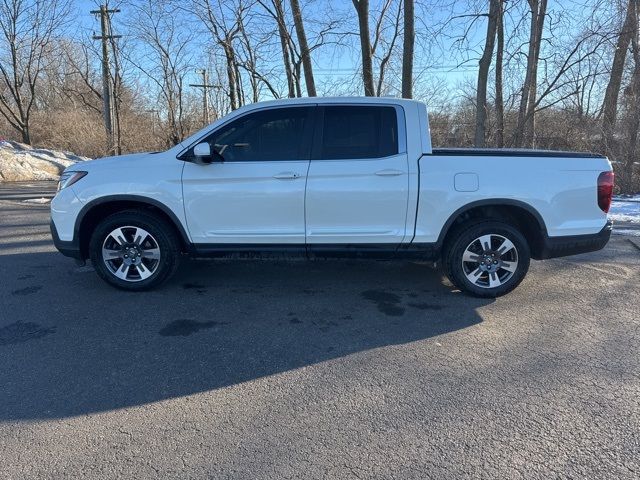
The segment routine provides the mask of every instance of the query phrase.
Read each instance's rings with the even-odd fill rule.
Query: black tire
[[[463,225],[455,230],[449,237],[443,256],[443,263],[446,274],[452,283],[461,290],[477,297],[492,298],[504,295],[517,287],[524,278],[530,265],[530,249],[528,243],[520,231],[508,224],[498,221],[480,221]],[[471,261],[463,263],[463,256],[467,248],[474,249],[475,258],[484,260],[480,262]],[[504,252],[504,257],[497,251],[504,241],[501,237],[510,241],[513,245],[513,249]],[[491,235],[489,249],[481,249],[481,243],[478,239],[486,235]],[[492,280],[502,282],[497,286],[492,287],[489,285]],[[467,274],[472,274],[476,284],[469,280]],[[515,270],[511,271],[501,268],[502,264]],[[485,271],[481,270],[487,268],[499,270]],[[496,255],[498,259],[493,259],[492,255]]]
[[[113,214],[101,221],[95,229],[91,237],[89,247],[90,258],[95,270],[102,279],[111,285],[120,289],[131,291],[139,291],[146,290],[156,287],[171,277],[178,268],[181,255],[179,240],[173,227],[164,220],[149,212],[130,210]],[[111,269],[117,266],[120,259],[105,263],[103,256],[103,247],[105,242],[112,241],[111,233],[118,228],[123,228],[126,238],[131,240],[133,228],[124,228],[131,227],[144,229],[149,235],[146,246],[150,246],[159,251],[159,260],[153,260],[145,259],[145,263],[140,267],[134,265],[127,277],[140,277],[136,279],[119,279]],[[142,278],[142,274],[137,274],[137,267],[152,273],[146,278]],[[133,241],[126,244],[133,245]],[[114,244],[114,248],[119,246]]]

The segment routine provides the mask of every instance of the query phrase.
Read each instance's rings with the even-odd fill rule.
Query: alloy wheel
[[[110,272],[119,279],[129,282],[137,282],[147,279],[156,272],[160,264],[160,250],[158,242],[149,232],[142,228],[133,226],[123,226],[113,230],[105,239],[102,246],[102,260]]]
[[[504,236],[496,234],[485,234],[473,240],[464,250],[462,258],[462,266],[465,277],[474,285],[483,288],[494,288],[503,285],[512,278],[518,267],[518,252],[513,242]]]

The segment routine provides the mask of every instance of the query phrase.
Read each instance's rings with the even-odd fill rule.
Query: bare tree
[[[515,133],[516,138],[521,133],[524,142],[528,147],[533,145],[535,127],[534,118],[538,112],[561,104],[566,100],[576,96],[579,92],[583,83],[591,77],[598,75],[599,71],[593,71],[593,67],[580,74],[581,69],[602,51],[608,40],[607,35],[591,28],[569,35],[565,37],[566,42],[554,41],[561,35],[557,26],[550,26],[548,43],[550,47],[545,55],[540,85],[540,93],[538,93],[537,67],[534,72],[536,81],[532,83],[527,102],[525,115],[521,118],[519,109],[518,127]],[[516,147],[523,144],[516,142]],[[520,106],[522,106],[522,98],[520,98]],[[541,56],[538,50],[537,57]],[[522,125],[526,127],[523,132]]]
[[[282,0],[272,0],[276,14],[275,18],[278,25],[278,29],[281,48],[287,81],[288,91],[288,96],[291,98],[295,97],[295,90],[292,66],[288,49],[289,42],[292,41],[286,26],[284,11]]]
[[[269,3],[265,0],[258,0],[258,3],[262,6],[276,22],[278,29],[278,34],[285,74],[287,80],[288,96],[290,98],[296,97],[295,84],[294,76],[289,44],[291,40],[286,24],[284,8],[282,0],[273,0]]]
[[[402,2],[398,1],[395,16],[387,20],[387,13],[390,9],[392,0],[387,0],[384,4],[379,18],[376,23],[376,29],[374,38],[374,42],[372,46],[372,54],[374,58],[379,59],[379,71],[375,95],[381,97],[387,68],[394,52],[394,48],[400,32],[400,16],[402,12]],[[391,24],[391,37],[386,46],[385,51],[380,47],[384,40],[383,25],[385,22]],[[378,57],[377,53],[382,50],[383,53]]]
[[[226,64],[226,70],[228,93],[231,109],[235,110],[243,104],[243,94],[235,48],[235,44],[241,29],[239,20],[244,16],[245,6],[243,0],[228,2],[208,0],[193,0],[192,11],[204,22],[217,45],[222,48]]]
[[[504,108],[503,85],[503,67],[504,45],[504,6],[502,0],[498,0],[496,27],[497,44],[496,51],[495,80],[495,99],[496,121],[496,136],[495,138],[496,146],[500,148],[504,147]]]
[[[368,0],[352,0],[358,16],[359,34],[362,62],[362,73],[365,96],[382,96],[386,73],[390,64],[400,32],[401,27],[402,1],[398,0],[396,4],[395,13],[392,12],[393,0],[384,0],[374,24],[373,39],[370,32],[369,23],[370,12]],[[377,81],[374,72],[374,59],[378,66]]]
[[[632,54],[634,62],[634,68],[629,85],[625,90],[625,95],[629,106],[628,117],[628,153],[627,151],[624,173],[624,182],[623,186],[624,190],[631,193],[633,191],[634,171],[634,165],[637,160],[638,140],[640,125],[640,28],[638,24],[638,18],[640,18],[640,2],[636,2],[635,11],[635,31],[632,36]]]
[[[171,3],[165,0],[145,0],[130,5],[135,14],[128,27],[129,32],[136,37],[138,55],[129,55],[127,59],[141,71],[157,89],[162,113],[167,118],[166,144],[170,146],[179,143],[188,133],[188,118],[185,114],[185,92],[187,85],[186,76],[193,68],[193,60],[190,52],[193,36],[190,30],[181,24]]]
[[[369,27],[369,0],[352,0],[357,13],[358,18],[362,63],[362,72],[365,96],[374,96],[375,92],[374,88],[372,50]]]
[[[624,21],[619,33],[613,60],[610,75],[605,94],[603,105],[602,127],[604,135],[605,151],[610,152],[614,129],[616,122],[619,94],[621,86],[625,61],[631,40],[638,27],[637,9],[639,4],[638,0],[629,0]]]
[[[311,53],[308,44],[301,11],[298,0],[290,0],[297,37],[300,48],[300,52],[304,73],[307,92],[310,97],[314,97],[317,96],[314,76],[311,61]]]
[[[46,66],[46,59],[54,38],[59,32],[67,20],[69,5],[66,0],[3,0],[0,5],[0,113],[21,136],[24,143],[31,144],[30,126],[31,114],[36,101],[39,80]]]
[[[239,16],[238,20],[239,38],[240,49],[244,51],[245,57],[244,62],[238,57],[241,55],[237,55],[236,66],[237,80],[241,82],[241,75],[239,71],[240,67],[247,71],[249,75],[249,80],[252,96],[252,102],[259,102],[259,97],[261,76],[259,74],[257,65],[258,63],[256,49],[250,37],[247,33],[243,17]],[[277,99],[278,95],[273,89],[272,91]],[[268,79],[261,78],[269,85]],[[238,90],[242,90],[241,85]]]
[[[81,106],[102,115],[102,97],[100,73],[95,67],[91,60],[92,55],[97,57],[97,53],[90,51],[89,47],[94,44],[87,38],[84,42],[65,42],[60,45],[59,50],[62,54],[59,58],[60,63],[58,72],[57,90],[58,94],[63,96],[74,104],[78,101]]]
[[[402,98],[412,98],[414,49],[415,39],[415,23],[414,0],[404,0],[403,23],[404,21],[403,43],[402,78]]]
[[[476,106],[476,121],[475,138],[474,143],[476,147],[485,147],[487,108],[487,87],[489,71],[493,54],[497,27],[498,11],[500,8],[500,0],[490,0],[490,4],[488,16],[487,29],[485,44],[482,56],[479,62],[479,69],[477,81]]]
[[[515,133],[515,145],[518,147],[525,145],[533,147],[535,126],[534,108],[537,96],[537,74],[544,23],[546,15],[547,4],[547,0],[528,0],[531,13],[530,34],[525,79],[523,84],[518,115],[518,122]]]
[[[240,15],[238,19],[239,31],[239,47],[236,51],[237,65],[249,75],[249,81],[253,102],[259,102],[263,87],[266,87],[273,98],[280,98],[281,94],[273,82],[277,77],[268,66],[271,62],[267,61],[263,61],[262,56],[268,56],[270,60],[273,55],[273,48],[269,41],[273,39],[273,34],[261,35],[253,34],[257,29],[253,23],[258,16],[254,14],[250,14],[245,17]],[[267,66],[265,70],[261,70],[263,66]]]
[[[301,80],[303,67],[303,51],[302,46],[297,44],[293,39],[293,32],[289,32],[288,41],[289,54],[292,62],[292,72],[296,96],[298,97],[302,96]],[[321,27],[312,40],[312,43],[307,43],[307,48],[310,58],[315,50],[331,43],[330,37],[337,33],[335,31],[337,25],[341,24],[340,20],[329,17],[317,22]],[[316,87],[314,78],[313,95],[309,94],[309,96],[316,96]],[[340,42],[334,42],[337,46]]]

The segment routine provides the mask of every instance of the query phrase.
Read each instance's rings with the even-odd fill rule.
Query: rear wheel
[[[173,228],[160,218],[146,212],[124,211],[109,216],[98,225],[90,239],[90,256],[93,266],[100,277],[112,285],[121,289],[137,291],[153,288],[168,279],[177,269],[180,254],[179,243]]]
[[[519,231],[510,225],[496,221],[486,221],[461,227],[454,232],[452,241],[446,250],[444,256],[444,264],[448,278],[460,289],[473,295],[481,297],[495,297],[503,295],[517,287],[528,271],[530,260],[530,251],[527,241]]]

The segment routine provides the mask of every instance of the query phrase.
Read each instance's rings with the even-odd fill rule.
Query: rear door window
[[[398,129],[397,114],[395,108],[390,106],[328,106],[324,108],[323,131],[319,155],[319,159],[354,159],[381,158],[398,154]]]

